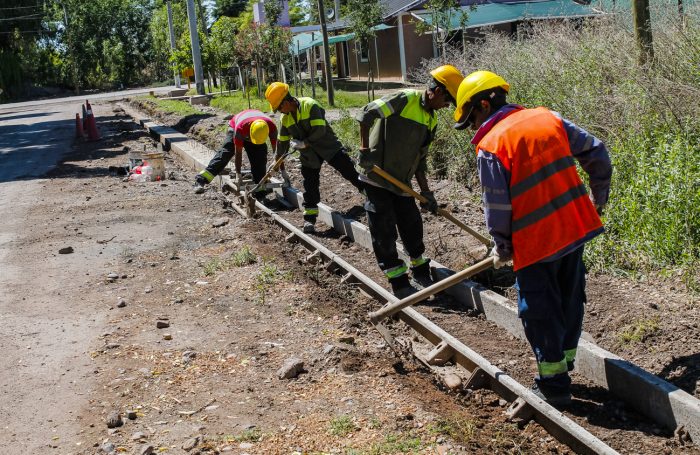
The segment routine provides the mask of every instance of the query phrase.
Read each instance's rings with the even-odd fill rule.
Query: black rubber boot
[[[423,289],[431,286],[434,282],[431,276],[430,269],[429,261],[416,267],[411,267],[412,281],[418,286]]]
[[[570,405],[572,398],[569,388],[553,387],[548,387],[541,384],[535,383],[532,387],[531,391],[537,396],[551,405],[556,407],[560,406],[561,407]]]
[[[417,292],[417,289],[410,284],[408,277],[409,276],[405,274],[398,277],[388,280],[391,285],[393,294],[398,298],[401,299],[405,298]]]

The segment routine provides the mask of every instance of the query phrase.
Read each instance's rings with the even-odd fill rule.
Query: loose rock
[[[444,376],[443,381],[445,385],[449,390],[454,391],[460,390],[462,386],[462,381],[460,377],[452,373],[449,373]]]
[[[193,351],[184,351],[182,355],[182,359],[183,363],[188,363],[195,359],[197,354]]]
[[[122,308],[126,306],[126,301],[123,299],[121,298],[118,300],[117,307]]]
[[[288,358],[284,363],[281,368],[277,372],[277,376],[281,379],[289,379],[297,377],[299,373],[303,372],[303,368],[304,364],[302,360],[297,358]]]
[[[229,223],[229,219],[227,218],[219,218],[221,219],[214,220],[212,223],[212,227],[222,227],[228,224]]]
[[[170,325],[168,321],[166,321],[158,320],[156,323],[156,327],[159,329],[168,328]]]
[[[146,437],[146,435],[144,433],[140,432],[136,432],[131,436],[131,440],[136,441],[147,438]]]
[[[109,414],[106,420],[107,427],[110,428],[115,428],[119,427],[123,425],[123,422],[120,413],[116,411],[113,411],[113,412]]]
[[[168,341],[173,339],[171,334],[164,334],[163,337],[163,339]]]
[[[126,413],[126,417],[130,420],[134,420],[137,418],[137,414],[136,411],[132,410],[127,410]]]
[[[70,246],[59,249],[58,252],[60,254],[70,254],[74,252],[74,251],[73,247]]]
[[[109,442],[105,442],[100,446],[100,450],[105,453],[108,454],[113,454],[116,450],[116,448],[114,444]]]
[[[136,452],[135,453],[139,455],[150,455],[154,453],[154,447],[151,445],[144,445]]]
[[[199,436],[187,440],[182,446],[182,450],[189,451],[193,449],[199,444],[200,440]]]

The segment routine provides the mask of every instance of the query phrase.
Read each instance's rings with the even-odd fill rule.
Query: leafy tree
[[[150,79],[151,39],[149,28],[153,4],[151,0],[92,0],[88,2],[80,0],[62,0],[69,20],[65,35],[67,45],[65,58],[71,62],[76,70],[77,83],[83,86],[106,87],[137,84]]]
[[[421,21],[416,23],[416,29],[420,33],[432,32],[432,37],[435,44],[436,48],[440,50],[440,55],[445,55],[447,46],[454,36],[451,32],[453,22],[456,18],[462,30],[466,26],[469,16],[467,12],[461,8],[459,0],[430,0],[423,6],[431,14],[431,24],[429,25]]]
[[[359,42],[361,46],[368,50],[368,65],[370,73],[368,80],[368,99],[369,95],[370,80],[373,80],[372,73],[373,64],[372,53],[370,50],[370,44],[377,34],[373,27],[381,23],[383,16],[383,10],[379,0],[349,0],[344,8],[343,14],[348,22],[348,24],[355,34],[355,39]]]
[[[7,98],[19,97],[23,92],[27,83],[27,76],[31,74],[32,67],[27,65],[27,60],[25,56],[31,55],[36,57],[41,51],[36,45],[37,40],[48,31],[43,22],[46,12],[46,6],[41,2],[34,0],[4,0],[0,9],[0,87],[3,91],[0,97]]]
[[[152,44],[152,63],[154,77],[159,80],[169,79],[172,75],[172,68],[170,64],[171,52],[168,20],[167,11],[167,7],[164,3],[163,5],[154,10],[150,25],[150,32]],[[176,39],[182,35],[188,27],[186,5],[182,2],[171,2],[173,18],[173,28]]]
[[[215,5],[214,11],[214,15],[217,19],[223,16],[232,17],[237,17],[245,11],[248,2],[245,0],[216,0]]]

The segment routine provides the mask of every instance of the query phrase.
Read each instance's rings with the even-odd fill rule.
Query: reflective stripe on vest
[[[254,121],[259,119],[269,121],[269,118],[262,112],[258,110],[251,109],[242,111],[231,119],[230,118],[229,125],[231,128],[236,129],[241,126],[245,123]]]
[[[512,233],[514,270],[518,270],[555,254],[594,231],[601,229],[602,224],[579,176],[570,150],[568,138],[560,119],[545,108],[519,110],[514,112],[496,124],[477,145],[477,151],[495,154],[511,176],[510,189],[512,212]]]
[[[421,104],[422,93],[416,90],[407,89],[402,91],[407,96],[408,100],[407,104],[401,112],[400,115],[405,118],[412,120],[427,127],[430,132],[437,126],[437,118],[435,112],[428,112]]]
[[[291,113],[282,115],[282,126],[288,127],[294,124],[310,118],[310,114],[312,107],[316,105],[320,107],[317,101],[311,98],[306,97],[298,98],[299,103],[299,107],[297,111],[298,118],[295,120],[294,116]],[[310,121],[311,126],[325,125],[326,121],[323,119],[314,119]]]
[[[318,215],[319,211],[318,208],[308,208],[304,210],[303,215],[305,216],[309,216]]]

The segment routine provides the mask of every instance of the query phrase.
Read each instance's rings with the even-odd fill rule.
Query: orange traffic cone
[[[80,113],[76,113],[76,120],[75,118],[76,126],[76,133],[75,137],[78,138],[83,138],[84,136],[83,122],[80,117]]]
[[[82,111],[82,127],[84,131],[87,127],[87,112],[85,104],[81,105]]]
[[[101,138],[98,130],[96,126],[96,121],[91,109],[87,109],[87,123],[88,141],[95,141]]]

